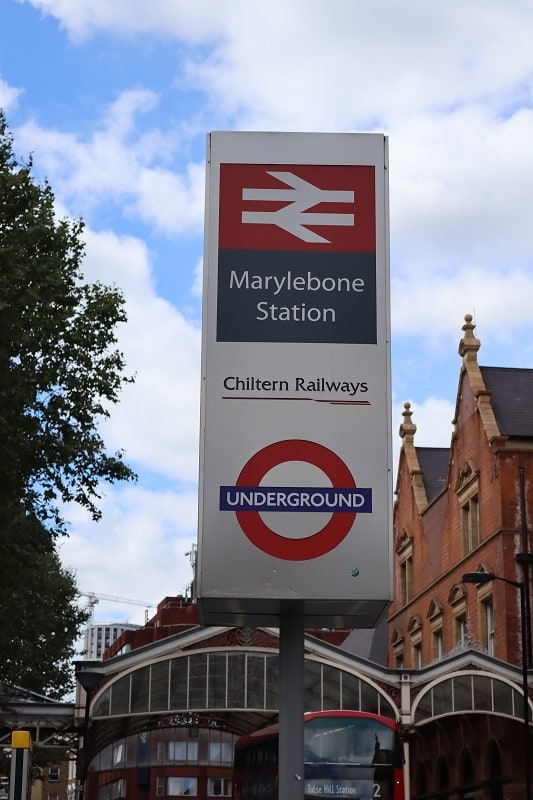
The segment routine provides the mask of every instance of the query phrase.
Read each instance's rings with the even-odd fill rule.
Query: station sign
[[[379,134],[212,133],[208,137],[207,157],[200,472],[199,536],[196,591],[204,624],[275,624],[284,601],[302,601],[308,624],[373,626],[388,604],[391,592],[391,531],[390,360],[387,138]]]

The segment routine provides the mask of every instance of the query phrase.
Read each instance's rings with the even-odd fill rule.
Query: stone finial
[[[477,359],[477,353],[481,345],[481,341],[474,336],[475,325],[472,321],[473,318],[471,314],[466,314],[464,318],[465,319],[465,323],[462,328],[464,335],[459,344],[458,352],[465,359],[476,361]]]
[[[400,427],[399,434],[402,439],[402,451],[404,455],[411,482],[412,489],[417,507],[420,513],[426,507],[428,502],[422,474],[414,442],[414,438],[417,428],[412,419],[411,403],[405,402],[402,414],[404,419]]]
[[[400,426],[399,432],[400,438],[405,438],[406,436],[410,436],[412,440],[417,429],[416,425],[412,421],[412,417],[411,404],[408,402],[404,402],[404,411],[401,413],[404,419]]]
[[[491,393],[486,387],[481,370],[477,361],[477,354],[481,343],[474,335],[475,326],[472,322],[472,316],[468,313],[465,317],[465,323],[462,328],[464,336],[459,345],[459,353],[463,359],[463,370],[466,375],[474,394],[483,425],[488,439],[493,445],[502,438],[491,403]],[[457,405],[455,423],[457,423]]]

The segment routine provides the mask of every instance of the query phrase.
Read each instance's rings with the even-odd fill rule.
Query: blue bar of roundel
[[[262,487],[220,486],[219,510],[234,511],[279,512],[372,513],[372,488],[302,487]]]

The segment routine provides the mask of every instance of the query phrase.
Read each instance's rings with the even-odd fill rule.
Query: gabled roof
[[[387,659],[388,633],[388,627],[386,618],[383,618],[374,629],[354,629],[348,636],[340,646],[341,650],[346,651],[366,660],[385,666]]]
[[[520,368],[488,367],[480,367],[484,382],[487,388],[491,393],[491,403],[501,434],[507,436],[525,438],[533,437],[533,370]]]
[[[426,492],[428,503],[431,503],[446,486],[449,455],[449,448],[421,447],[416,447],[416,452],[422,472],[423,481]]]

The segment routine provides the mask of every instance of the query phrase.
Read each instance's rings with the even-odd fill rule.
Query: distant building
[[[125,631],[142,629],[142,626],[128,623],[123,623],[111,622],[109,623],[91,623],[87,625],[84,637],[84,658],[88,660],[101,660],[103,656],[104,651],[112,645]]]
[[[41,770],[41,778],[33,782],[31,790],[31,800],[65,800],[67,797],[69,777],[68,776],[68,766],[70,762],[62,762],[58,764],[49,765]]]

